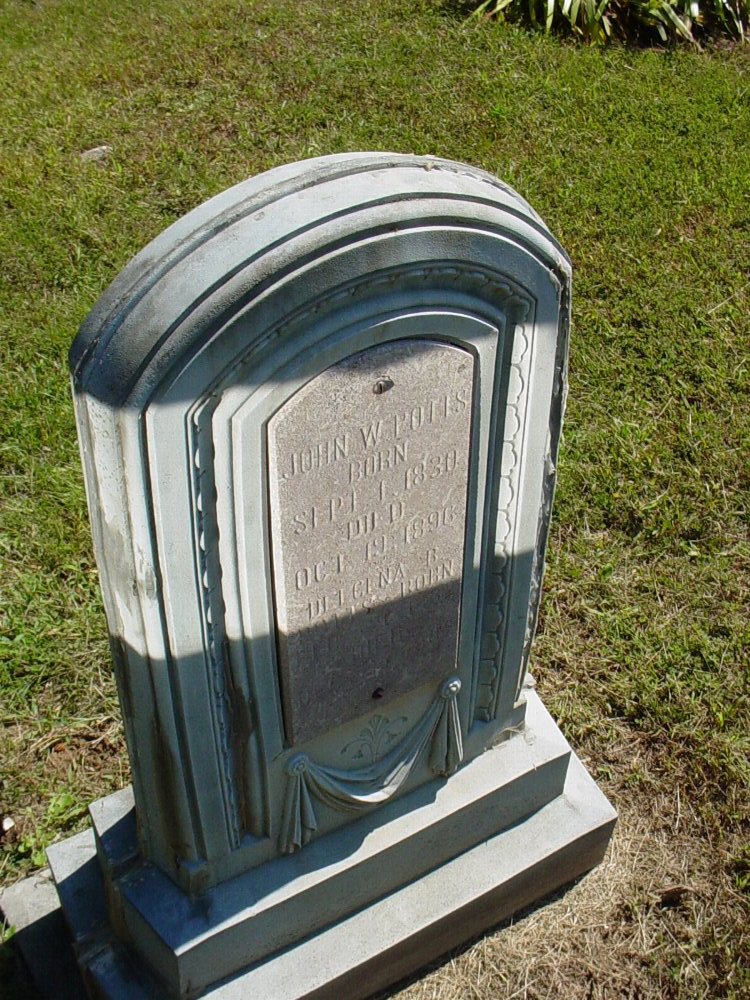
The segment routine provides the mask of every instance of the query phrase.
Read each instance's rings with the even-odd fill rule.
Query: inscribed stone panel
[[[468,477],[474,362],[470,352],[438,341],[414,338],[369,348],[327,369],[298,391],[271,420],[268,427],[270,495],[277,636],[287,737],[298,744],[433,680],[438,681],[456,668]]]

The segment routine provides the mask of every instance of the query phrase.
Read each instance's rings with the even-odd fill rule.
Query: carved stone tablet
[[[287,737],[293,743],[303,742],[428,682],[446,677],[455,667],[458,641],[472,406],[473,358],[468,351],[436,341],[413,338],[370,348],[327,369],[296,393],[270,421],[268,431],[270,489],[277,633]]]
[[[77,838],[50,852],[50,865],[74,940],[90,934],[90,911],[108,916],[96,927],[97,948],[77,950],[84,980],[109,1000],[122,1000],[124,983],[141,983],[143,995],[302,998],[378,992],[419,965],[583,873],[603,854],[615,817],[523,679],[537,612],[566,384],[571,263],[532,208],[501,181],[466,164],[388,153],[348,153],[280,167],[222,193],[177,222],[132,261],[91,313],[71,352],[74,395],[87,489],[133,775],[133,796],[118,792],[92,807],[97,842],[94,861]],[[88,909],[74,905],[81,888],[92,897]]]

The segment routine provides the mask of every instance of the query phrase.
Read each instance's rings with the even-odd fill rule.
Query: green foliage
[[[57,833],[67,830],[87,812],[86,804],[78,801],[71,791],[65,790],[51,796],[42,820],[29,827],[28,831],[21,836],[15,845],[15,853],[20,860],[27,859],[35,869],[46,865],[45,848]]]
[[[590,42],[603,43],[616,38],[642,43],[654,41],[664,43],[674,40],[683,40],[697,45],[704,38],[722,35],[745,39],[750,23],[750,0],[483,0],[472,16],[510,19],[525,22],[548,33],[554,29],[569,32]]]
[[[750,896],[750,843],[747,843],[741,850],[737,857],[733,859],[732,865],[734,872],[735,883],[738,891]]]

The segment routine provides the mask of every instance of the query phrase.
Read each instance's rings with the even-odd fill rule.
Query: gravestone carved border
[[[411,337],[431,337],[472,350],[479,364],[474,420],[456,710],[462,751],[468,760],[523,724],[522,680],[536,613],[564,394],[570,263],[536,215],[518,196],[491,176],[456,163],[388,154],[360,154],[286,167],[220,195],[165,232],[123,272],[82,329],[71,353],[74,387],[92,519],[129,746],[144,854],[192,893],[273,857],[284,837],[287,769],[304,758],[323,773],[368,720],[358,719],[330,740],[299,748],[285,741],[274,640],[269,552],[262,547],[268,512],[264,442],[249,426],[262,427],[293,392],[327,367],[371,345]],[[409,707],[402,745],[442,696],[433,684]],[[322,834],[346,819],[332,796],[319,826]],[[425,756],[398,794],[435,777]],[[247,469],[235,483],[230,456],[240,447]],[[174,540],[177,526],[193,540],[186,554]],[[102,467],[117,470],[107,481],[96,481]],[[536,522],[517,516],[522,501]]]

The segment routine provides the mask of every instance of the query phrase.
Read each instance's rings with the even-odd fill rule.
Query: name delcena
[[[304,616],[307,622],[325,621],[337,617],[353,615],[362,609],[372,607],[376,604],[405,597],[435,586],[454,577],[455,572],[453,559],[434,561],[435,549],[427,550],[426,565],[418,572],[408,575],[404,562],[381,567],[371,574],[349,582],[345,586],[320,589],[306,601]],[[296,571],[296,583],[303,582],[302,590],[311,584],[329,582],[343,569],[340,559],[332,562],[330,575],[323,562],[311,570]]]

